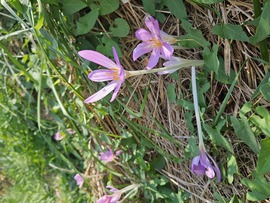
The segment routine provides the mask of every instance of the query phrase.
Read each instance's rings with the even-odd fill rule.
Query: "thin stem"
[[[133,77],[131,76],[136,76],[140,75],[153,73],[166,71],[173,70],[177,70],[184,67],[195,66],[201,66],[205,63],[204,62],[203,60],[185,60],[185,61],[177,65],[173,66],[160,68],[147,70],[129,71],[125,71],[126,74],[126,78]]]
[[[197,92],[196,79],[196,75],[195,68],[193,65],[191,70],[192,72],[192,89],[194,104],[195,114],[197,125],[198,132],[199,144],[200,147],[204,147],[203,139],[202,134],[201,122],[199,112],[198,97]]]

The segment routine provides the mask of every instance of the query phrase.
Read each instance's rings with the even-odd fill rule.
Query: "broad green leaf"
[[[258,174],[263,175],[268,172],[270,171],[270,138],[269,138],[261,141],[261,149],[259,154],[258,157],[257,167],[256,167]]]
[[[113,25],[110,26],[110,30],[114,36],[119,37],[126,37],[128,34],[130,30],[130,27],[126,20],[121,18],[116,18],[114,21]]]
[[[207,48],[204,49],[203,53],[205,65],[206,66],[208,71],[214,71],[217,75],[218,73],[219,65],[219,63],[220,65],[219,60],[217,56],[218,49],[218,45],[214,45],[213,48],[213,50],[211,51]]]
[[[228,169],[227,174],[228,183],[231,184],[233,183],[234,177],[233,175],[236,173],[238,173],[238,167],[237,163],[236,158],[235,156],[228,152],[227,155],[227,165]]]
[[[212,30],[213,33],[223,38],[228,39],[236,40],[240,41],[244,41],[248,42],[249,40],[248,36],[246,34],[243,29],[241,25],[225,24],[221,24],[223,25],[215,25]]]
[[[261,86],[262,86],[267,83],[268,83],[268,82],[270,78],[270,72],[266,72],[268,73],[266,74],[256,90],[255,90],[254,94],[253,94],[251,99],[254,100],[260,93]]]
[[[267,38],[270,34],[270,11],[270,2],[265,2],[262,13],[260,17],[259,23],[254,36],[250,37],[250,41],[255,44]]]
[[[178,45],[189,48],[197,48],[210,46],[210,43],[204,38],[202,33],[200,30],[193,28],[192,27],[192,26],[188,21],[184,20],[182,20],[182,25],[183,29],[188,33],[185,35],[183,35],[178,38],[179,40]]]
[[[219,66],[220,64],[218,71],[218,73],[215,73],[215,79],[220,82],[224,84],[232,84],[236,76],[235,72],[231,68],[230,73],[230,75],[227,75],[225,72],[224,64],[224,60],[223,59],[219,57],[219,62],[220,60]]]
[[[238,199],[236,195],[234,195],[232,199],[231,199],[229,203],[243,203],[243,201]]]
[[[261,93],[266,100],[270,102],[270,90],[269,92],[270,88],[270,82],[268,79],[268,82],[261,85],[260,89],[259,87]]]
[[[210,138],[215,145],[216,143],[216,145],[224,148],[233,154],[233,149],[229,141],[223,136],[221,134],[218,130],[213,128],[209,125],[208,124],[204,124],[203,126],[205,130],[208,134],[210,137]]]
[[[170,102],[170,103],[174,103],[176,98],[175,88],[176,87],[171,84],[169,84],[167,88],[167,95]]]
[[[177,101],[177,105],[178,104],[184,108],[184,109],[189,110],[194,110],[194,104],[193,103],[189,101],[184,99],[181,99]]]
[[[111,39],[105,36],[102,39],[102,43],[103,43],[102,45],[98,45],[97,47],[97,51],[102,53],[106,55],[106,56],[110,56],[113,57],[112,47],[115,47],[120,58],[122,55],[122,54],[121,50],[118,45],[118,43]]]
[[[99,0],[95,1],[95,3],[90,4],[90,6],[92,10],[99,9],[100,16],[101,15],[106,15],[111,13],[115,11],[119,8],[119,0]]]
[[[153,16],[155,16],[155,0],[142,0],[144,9],[146,12]]]
[[[260,176],[256,175],[255,179],[251,180],[247,178],[243,178],[241,181],[245,186],[249,187],[252,191],[247,193],[247,195],[246,196],[247,200],[253,201],[264,200],[270,197],[270,191],[269,182],[262,176]]]
[[[187,110],[184,114],[184,115],[186,122],[187,127],[190,133],[194,133],[194,127],[192,123],[193,116],[192,112],[188,111]]]
[[[268,110],[261,106],[260,106],[255,109],[255,113],[258,115],[252,115],[250,118],[250,119],[257,127],[261,129],[263,133],[269,137],[270,137],[270,127],[269,129],[270,123],[270,115],[268,111]]]
[[[60,0],[60,2],[63,6],[63,12],[70,15],[75,13],[80,10],[88,6],[87,5],[87,4],[80,0]]]
[[[244,115],[252,110],[252,108],[253,104],[250,102],[246,102],[240,110],[239,114],[240,118],[242,118],[246,116]]]
[[[164,0],[164,4],[167,6],[171,13],[179,19],[187,19],[187,14],[185,6],[182,0]]]
[[[231,117],[231,122],[235,132],[239,138],[247,144],[251,149],[251,150],[257,154],[259,153],[259,148],[257,142],[255,138],[255,136],[251,129],[247,119],[244,117],[238,120],[236,117],[232,116]]]
[[[94,26],[99,15],[99,13],[97,9],[91,11],[82,17],[79,18],[77,22],[76,34],[79,35],[87,34]]]

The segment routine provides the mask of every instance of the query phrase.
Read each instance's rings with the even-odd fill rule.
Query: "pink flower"
[[[122,193],[121,190],[119,190],[111,186],[107,186],[106,188],[110,188],[110,191],[114,194],[110,195],[105,195],[101,197],[101,198],[97,200],[97,203],[116,203],[120,202],[118,201],[121,197]]]
[[[191,168],[192,172],[200,176],[204,174],[208,177],[210,178],[214,178],[215,176],[216,175],[218,179],[219,183],[221,179],[221,174],[218,166],[212,157],[208,154],[206,152],[204,148],[205,147],[200,147],[200,152],[199,156],[194,157],[192,161],[192,165]],[[212,161],[213,165],[211,163]],[[209,159],[210,157],[210,161]]]
[[[119,90],[125,79],[125,72],[119,61],[119,58],[116,51],[114,47],[113,48],[113,53],[115,61],[115,62],[103,55],[95,51],[87,50],[83,50],[78,52],[81,57],[90,61],[98,64],[109,69],[96,70],[92,71],[88,76],[89,79],[96,82],[110,81],[112,81],[99,91],[87,98],[84,102],[86,103],[90,103],[95,102],[103,98],[107,95],[114,90],[114,92],[110,101],[111,102],[115,99]]]
[[[160,57],[162,57],[166,59],[170,59],[174,51],[173,47],[169,44],[176,42],[176,41],[177,40],[173,41],[174,38],[168,35],[159,29],[159,25],[157,20],[156,20],[151,16],[147,16],[145,20],[145,23],[148,28],[150,32],[144,29],[141,29],[137,30],[135,34],[138,39],[143,41],[142,43],[138,44],[138,46],[134,49],[133,54],[133,59],[134,61],[141,56],[146,53],[151,52],[151,54],[148,62],[147,69],[152,69],[157,64]]]
[[[113,149],[108,148],[108,151],[100,153],[100,160],[104,161],[106,163],[113,161],[116,157],[120,155],[122,151],[120,150],[116,151],[115,155],[112,150]]]
[[[83,185],[84,181],[84,179],[80,176],[82,175],[77,174],[74,176],[74,180],[75,179],[78,186],[81,187]]]
[[[54,135],[54,139],[58,141],[62,140],[65,136],[65,133],[60,131],[56,132]]]

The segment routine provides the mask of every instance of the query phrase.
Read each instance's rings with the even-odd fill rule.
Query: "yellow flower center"
[[[162,42],[158,39],[152,39],[148,41],[153,42],[155,47],[161,47],[162,46]]]
[[[118,67],[114,67],[110,69],[112,71],[109,73],[108,74],[113,77],[113,80],[118,80],[116,81],[120,80],[120,72]]]

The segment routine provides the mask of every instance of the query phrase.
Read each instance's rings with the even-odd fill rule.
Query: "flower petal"
[[[169,44],[167,43],[163,43],[163,45],[161,49],[162,55],[163,55],[165,59],[170,59],[171,58],[174,51],[173,47]]]
[[[118,66],[121,66],[117,52],[115,48],[116,47],[112,47],[114,57],[115,61]]]
[[[153,38],[153,37],[147,30],[140,28],[142,29],[140,29],[135,32],[135,36],[140,40],[145,41],[152,40]]]
[[[213,168],[217,176],[218,180],[219,183],[221,180],[221,173],[219,168],[217,164],[213,158],[209,155],[208,156],[211,160],[213,162],[214,166]]]
[[[156,20],[151,16],[147,16],[145,20],[145,23],[148,28],[152,34],[154,38],[161,39],[160,35],[160,31],[158,21]]]
[[[147,43],[143,42],[139,44],[138,44],[136,48],[133,51],[133,59],[134,61],[138,59],[138,58],[144,54],[152,51],[154,49]]]
[[[103,98],[109,94],[109,93],[115,89],[118,84],[118,82],[114,81],[111,82],[103,88],[94,94],[92,95],[83,102],[88,103],[90,103],[95,102]]]
[[[113,75],[111,70],[105,69],[101,69],[103,70],[95,70],[91,72],[88,76],[89,79],[95,82],[101,82],[106,81],[113,80]]]
[[[205,172],[206,176],[210,178],[214,178],[215,176],[215,172],[212,167],[211,165],[211,167],[207,167]]]
[[[95,63],[107,68],[109,68],[109,69],[117,66],[112,60],[102,54],[99,53],[95,51],[87,50],[81,50],[83,51],[79,51],[78,54],[83,58],[87,60]]]
[[[146,68],[147,69],[151,69],[156,66],[160,57],[160,48],[154,48],[149,59],[148,64]]]
[[[120,89],[122,83],[120,82],[118,82],[116,87],[115,88],[114,92],[110,101],[111,103],[114,99],[115,100],[116,97]]]
[[[163,41],[169,44],[173,44],[177,42],[177,39],[176,39],[170,35],[169,35],[163,31],[161,30],[160,29],[160,34]]]

